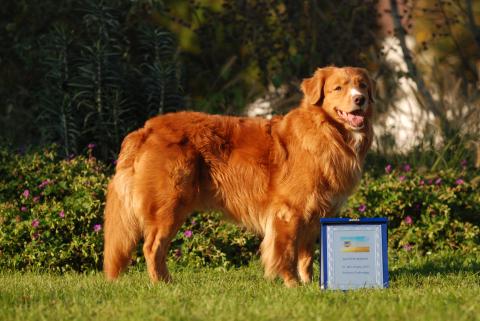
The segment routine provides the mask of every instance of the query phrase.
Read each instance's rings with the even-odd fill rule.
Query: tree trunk
[[[406,33],[401,23],[401,19],[398,8],[397,0],[390,0],[391,14],[394,26],[394,33],[398,40],[402,51],[403,57],[407,67],[408,75],[416,84],[419,93],[426,108],[433,113],[434,116],[439,120],[442,133],[446,138],[451,135],[451,128],[444,112],[434,100],[425,83],[421,75],[419,75],[417,67],[413,61],[411,53],[406,44]]]

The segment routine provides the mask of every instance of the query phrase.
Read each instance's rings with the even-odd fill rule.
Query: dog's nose
[[[357,95],[353,97],[354,103],[358,106],[360,107],[364,105],[366,100],[365,96],[363,95]]]

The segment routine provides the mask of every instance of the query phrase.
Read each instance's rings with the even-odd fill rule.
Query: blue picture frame
[[[327,246],[327,228],[330,226],[346,226],[359,225],[380,226],[381,242],[382,272],[383,281],[380,286],[382,288],[389,288],[388,258],[388,234],[387,229],[388,219],[376,217],[377,218],[361,218],[357,219],[345,218],[324,218],[320,219],[320,251],[321,249],[320,258],[320,285],[322,289],[330,289],[329,284],[328,265],[329,261]]]

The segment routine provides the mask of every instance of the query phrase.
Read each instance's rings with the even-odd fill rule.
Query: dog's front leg
[[[266,227],[265,236],[261,246],[262,259],[265,269],[265,273],[266,277],[272,278],[278,275],[284,280],[284,284],[288,287],[295,287],[299,282],[297,267],[298,257],[298,236],[300,220],[296,213],[284,206],[275,211],[275,214],[270,217]]]
[[[300,277],[302,283],[309,283],[312,281],[313,267],[313,259],[315,247],[318,238],[320,226],[319,219],[315,217],[308,222],[301,228],[301,232],[299,233],[298,250],[298,269]]]

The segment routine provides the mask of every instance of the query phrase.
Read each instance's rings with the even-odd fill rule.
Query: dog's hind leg
[[[188,212],[184,211],[168,209],[159,209],[155,214],[155,220],[151,222],[146,222],[145,227],[145,240],[143,250],[147,265],[149,275],[152,282],[163,281],[168,282],[172,281],[166,264],[166,260],[171,241],[187,218]]]
[[[127,266],[130,262],[132,251],[138,241],[140,234],[140,229],[138,221],[129,210],[125,208],[125,204],[123,200],[119,198],[115,188],[115,179],[109,184],[107,201],[105,209],[104,234],[104,269],[107,279],[112,280],[116,279],[119,275]]]

